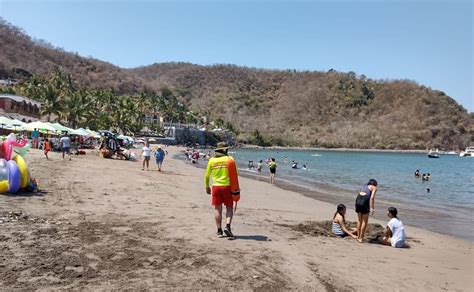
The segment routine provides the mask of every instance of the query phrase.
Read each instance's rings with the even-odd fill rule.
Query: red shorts
[[[233,207],[233,200],[230,186],[212,186],[212,205],[214,206],[223,204],[229,207]]]

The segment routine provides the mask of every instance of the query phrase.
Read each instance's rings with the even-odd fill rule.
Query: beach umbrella
[[[17,126],[19,127],[25,125],[26,123],[21,121],[17,119],[13,119],[12,122],[12,126]]]
[[[80,129],[73,130],[73,133],[72,134],[83,136],[88,136],[91,134],[88,131],[82,128],[78,128]]]
[[[28,123],[20,127],[24,130],[32,132],[34,129],[38,129],[42,131],[50,132],[54,132],[57,130],[49,124],[44,122],[38,121],[34,122]]]
[[[13,120],[10,119],[4,116],[0,116],[0,126],[1,124],[2,128],[5,128],[5,126],[12,126]]]
[[[66,132],[70,134],[71,134],[75,131],[74,130],[65,126],[61,125],[62,124],[55,122],[57,123],[53,123],[49,124],[54,128],[57,130],[55,131],[62,132]]]
[[[90,137],[99,138],[101,137],[100,133],[94,131],[89,129],[87,129],[85,130],[89,132],[89,135]]]

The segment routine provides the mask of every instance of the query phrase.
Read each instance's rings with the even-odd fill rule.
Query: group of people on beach
[[[229,164],[233,158],[228,155],[229,146],[223,142],[219,142],[215,150],[215,156],[209,159],[206,170],[205,181],[206,193],[212,196],[212,204],[215,210],[215,221],[217,229],[217,236],[233,238],[234,236],[231,230],[231,225],[234,212],[234,206],[233,193],[231,190],[231,178],[230,173],[238,170],[230,169],[230,167],[235,167],[235,163]],[[378,182],[374,179],[370,179],[368,182],[357,195],[355,202],[355,209],[358,219],[356,228],[349,229],[346,225],[345,217],[346,211],[346,206],[342,204],[338,205],[332,221],[332,234],[342,237],[350,236],[355,239],[360,243],[364,242],[365,233],[368,225],[369,215],[373,215],[375,210],[375,198],[378,187]],[[382,237],[378,240],[380,244],[388,245],[399,248],[405,246],[406,235],[403,223],[398,217],[398,210],[393,207],[388,207],[387,214],[389,221]],[[271,175],[271,183],[274,184],[277,165],[275,158],[271,158],[268,162]],[[222,230],[222,205],[226,205],[226,227]],[[212,188],[210,186],[210,180],[211,176],[213,181]],[[261,167],[262,160],[260,161],[258,167]],[[249,167],[254,164],[249,162]],[[240,199],[240,189],[238,193]]]
[[[142,164],[142,171],[145,170],[145,166],[147,171],[149,170],[149,163],[151,159],[152,152],[155,152],[154,153],[155,161],[159,172],[160,171],[161,171],[164,159],[167,154],[162,148],[161,146],[158,146],[156,150],[154,151],[153,150],[150,146],[150,144],[148,140],[147,140],[142,148],[142,150],[141,155],[143,159]]]
[[[67,133],[68,132],[63,132],[59,140],[59,147],[62,153],[62,157],[64,161],[66,157],[66,155],[68,156],[68,160],[71,160],[71,139]],[[48,155],[51,150],[52,152],[52,146],[49,139],[48,138],[44,138],[44,139],[41,146],[44,154],[47,160],[50,160]],[[39,146],[39,141],[34,138],[33,139],[33,146],[36,148],[40,147]]]
[[[342,204],[338,204],[336,212],[333,217],[332,226],[332,233],[338,236],[343,237],[350,236],[355,239],[360,243],[363,243],[365,234],[368,223],[369,215],[373,215],[375,210],[375,198],[378,182],[374,179],[370,179],[367,184],[363,186],[362,190],[357,195],[355,203],[355,211],[358,217],[357,227],[350,230],[346,227],[345,217],[346,211],[346,206]],[[394,207],[389,207],[387,211],[387,216],[390,219],[384,232],[383,237],[379,239],[379,243],[386,245],[390,245],[397,248],[405,246],[406,235],[402,221],[397,216],[399,211]]]

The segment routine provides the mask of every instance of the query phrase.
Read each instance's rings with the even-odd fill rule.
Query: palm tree
[[[41,111],[41,115],[48,115],[48,122],[52,121],[51,120],[51,115],[56,115],[56,120],[60,121],[64,110],[63,103],[60,97],[60,93],[50,84],[46,85],[41,87],[40,98],[42,102]]]

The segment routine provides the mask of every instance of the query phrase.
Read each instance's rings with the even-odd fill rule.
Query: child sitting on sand
[[[334,215],[332,225],[332,233],[341,237],[344,237],[348,235],[354,238],[355,239],[357,239],[357,231],[354,227],[350,232],[345,225],[345,219],[346,207],[344,204],[340,204],[337,206],[337,210]]]
[[[396,248],[401,248],[405,246],[405,242],[406,236],[403,223],[397,216],[398,210],[393,207],[389,207],[387,213],[388,218],[390,218],[385,231],[384,237],[378,241],[384,245],[390,245]]]

